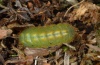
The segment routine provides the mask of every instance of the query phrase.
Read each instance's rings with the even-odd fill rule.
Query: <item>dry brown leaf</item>
[[[40,56],[45,56],[49,54],[51,54],[49,53],[55,51],[55,49],[50,50],[46,49],[40,49],[42,48],[38,49],[30,48],[26,48],[24,51],[26,55],[27,56],[32,55],[33,57]]]
[[[76,12],[75,18],[76,16],[75,20],[76,19],[79,17],[80,17],[85,14],[85,12],[89,9],[85,8],[87,7],[81,6],[80,7]]]
[[[76,20],[80,20],[86,22],[90,22],[95,23],[99,21],[100,16],[99,11],[100,11],[100,7],[90,2],[84,2],[82,3],[81,3],[78,9],[73,10],[72,14],[71,12],[72,15],[71,15],[69,20],[72,21]]]
[[[11,24],[7,25],[7,28],[11,28],[9,29],[20,26],[19,24],[15,22],[16,23],[9,23]]]
[[[100,7],[99,7],[92,3],[88,2],[83,2],[77,10],[76,12],[76,16],[81,16],[85,14],[85,12],[87,12],[89,10],[96,10],[100,8]]]
[[[8,37],[12,32],[12,30],[10,29],[4,30],[6,29],[0,29],[0,39],[2,39]]]
[[[88,44],[86,44],[87,46],[96,51],[99,51],[100,53],[100,48],[99,47]]]

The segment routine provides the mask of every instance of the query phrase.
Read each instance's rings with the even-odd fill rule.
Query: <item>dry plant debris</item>
[[[65,0],[0,0],[0,65],[100,65],[100,21],[100,6],[97,6],[95,3],[86,1],[85,0],[83,1],[75,7],[70,3]],[[26,28],[35,26],[35,27],[39,26],[43,26],[55,24],[59,24],[60,23],[68,23],[75,27],[76,32],[76,36],[74,40],[68,45],[63,44],[62,46],[56,47],[52,47],[44,49],[45,48],[40,49],[42,48],[35,49],[37,48],[30,48],[24,47],[19,41],[18,35]],[[68,11],[67,14],[66,14],[66,11],[72,6],[74,7]],[[96,3],[100,5],[100,2]],[[98,0],[94,1],[97,2]],[[65,14],[67,15],[65,16],[64,16]]]

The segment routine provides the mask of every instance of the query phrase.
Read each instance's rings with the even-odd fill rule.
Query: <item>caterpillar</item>
[[[49,47],[62,45],[62,43],[71,43],[69,42],[73,41],[75,35],[75,31],[74,27],[69,24],[59,23],[61,24],[57,24],[56,26],[56,24],[45,26],[41,27],[43,26],[36,27],[33,27],[26,29],[20,33],[22,34],[19,35],[19,39],[20,43],[22,43],[24,46],[32,48],[48,48]]]

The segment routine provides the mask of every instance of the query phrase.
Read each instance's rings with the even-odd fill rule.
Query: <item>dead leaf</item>
[[[71,21],[80,20],[84,22],[88,22],[86,23],[92,22],[94,24],[98,22],[100,18],[99,14],[100,8],[100,7],[90,2],[85,2],[81,3],[78,9],[72,10],[74,11],[69,14],[72,14],[69,19]]]
[[[9,36],[12,32],[12,30],[10,29],[5,30],[7,29],[0,29],[0,39],[3,39]]]
[[[88,44],[86,44],[87,46],[96,51],[99,51],[100,53],[100,48],[99,47]]]
[[[57,49],[52,49],[54,48],[47,50],[49,49],[44,49],[40,48],[36,49],[38,48],[25,48],[24,53],[25,51],[26,56],[32,55],[33,57],[40,56],[45,56],[51,53],[52,52],[53,52]]]

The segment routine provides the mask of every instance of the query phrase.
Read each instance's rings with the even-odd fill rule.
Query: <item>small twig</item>
[[[3,8],[4,8],[4,9],[0,11],[0,13],[2,13],[8,11],[10,9],[8,7],[4,6],[1,4],[0,3],[0,7]]]
[[[70,7],[66,12],[64,16],[65,17],[70,10],[74,7],[84,2],[86,0],[82,0],[82,1]]]
[[[3,48],[7,48],[3,43],[4,41],[2,39],[1,43],[0,43]]]
[[[4,6],[1,4],[0,3],[0,7],[6,9],[10,9],[8,7]]]
[[[62,43],[65,45],[74,50],[76,50],[76,48],[75,47],[70,45],[71,44],[66,43]]]
[[[64,65],[69,65],[69,61],[70,55],[66,52],[65,51],[64,58]]]
[[[8,8],[1,10],[0,13],[1,13],[5,12],[9,10]]]
[[[35,61],[34,65],[38,65],[37,64],[38,60],[37,62],[38,57],[38,55],[35,60]]]

